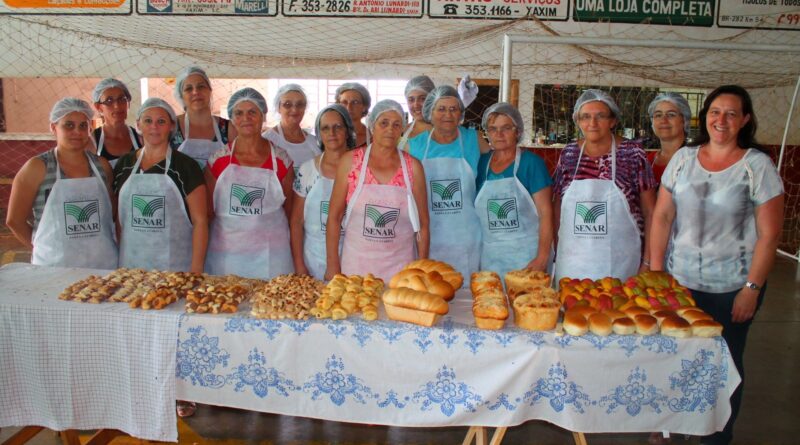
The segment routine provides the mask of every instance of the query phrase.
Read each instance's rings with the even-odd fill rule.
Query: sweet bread
[[[661,334],[667,336],[679,338],[687,338],[692,336],[692,329],[690,323],[684,319],[676,315],[676,316],[665,318],[661,324]]]
[[[588,319],[589,325],[589,330],[594,334],[600,336],[609,336],[612,332],[612,322],[610,318],[606,315],[602,313],[595,313],[590,315]]]
[[[527,290],[537,287],[549,287],[551,279],[549,274],[541,271],[534,271],[527,269],[521,269],[519,270],[512,270],[505,274],[505,280],[506,290],[512,303],[518,294],[520,294]]]
[[[414,268],[429,272],[435,271],[441,274],[444,280],[450,283],[453,289],[460,289],[463,284],[463,276],[451,266],[445,262],[428,259],[419,259],[409,263],[402,269],[410,269]]]
[[[699,337],[714,337],[722,335],[723,327],[721,324],[713,320],[699,320],[691,323],[692,335]]]

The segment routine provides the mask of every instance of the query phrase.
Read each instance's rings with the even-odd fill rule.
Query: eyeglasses
[[[678,112],[672,111],[664,112],[658,111],[653,113],[652,118],[654,120],[665,118],[668,120],[674,120],[681,116]]]
[[[456,106],[439,106],[434,109],[435,112],[440,113],[460,113],[461,111],[460,107]]]
[[[303,101],[293,102],[289,101],[285,101],[280,104],[281,107],[288,109],[305,109],[307,105],[307,103]]]
[[[593,120],[602,121],[606,121],[614,118],[612,115],[605,113],[600,113],[592,115],[592,114],[585,113],[577,115],[580,122],[587,122]]]
[[[487,133],[492,134],[497,134],[499,133],[504,134],[515,131],[516,127],[511,125],[507,125],[502,127],[489,126],[487,129]]]
[[[125,95],[117,97],[109,97],[104,100],[96,102],[99,104],[111,107],[115,104],[124,105],[128,104],[129,100]]]
[[[325,125],[320,127],[320,132],[323,133],[339,133],[345,130],[345,126],[341,124],[334,124],[332,125]]]
[[[337,103],[342,105],[346,107],[351,105],[353,106],[357,106],[362,105],[363,101],[356,99],[352,100],[339,100]]]

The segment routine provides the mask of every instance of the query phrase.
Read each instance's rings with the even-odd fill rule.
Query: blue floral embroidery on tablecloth
[[[639,348],[638,343],[637,345],[638,340],[637,336],[633,335],[615,335],[618,345],[624,350],[627,357],[631,357],[635,350]]]
[[[226,350],[219,348],[219,337],[208,337],[205,328],[198,326],[188,329],[190,338],[182,342],[178,342],[176,358],[177,363],[176,370],[176,377],[184,380],[188,377],[194,385],[217,388],[223,386],[225,382],[223,376],[211,372],[219,365],[227,366],[230,355]]]
[[[482,400],[481,396],[477,394],[465,383],[457,381],[455,372],[450,368],[445,365],[437,373],[435,381],[430,381],[424,385],[421,389],[413,394],[413,399],[416,404],[422,402],[421,410],[424,411],[431,409],[432,405],[439,405],[440,411],[448,417],[452,416],[455,411],[456,406],[462,406],[469,412],[476,412],[476,406],[481,404]]]
[[[510,332],[497,331],[493,331],[491,334],[499,345],[505,348],[512,343],[514,338],[516,335]]]
[[[283,322],[288,325],[290,329],[299,335],[301,335],[306,332],[312,323],[310,320],[284,320]]]
[[[466,328],[465,333],[467,338],[466,345],[470,350],[473,354],[477,354],[478,351],[483,344],[486,338],[485,331],[479,329],[473,328]]]
[[[643,336],[641,344],[651,352],[656,353],[677,354],[677,343],[676,339],[668,336],[660,335],[652,335],[648,336]]]
[[[402,335],[408,331],[408,328],[402,324],[394,323],[390,323],[381,321],[376,323],[378,332],[380,333],[384,340],[391,344],[399,340]]]
[[[634,416],[638,415],[643,407],[649,407],[657,413],[661,413],[661,404],[667,403],[667,398],[665,394],[654,385],[646,385],[647,378],[645,370],[637,366],[630,374],[627,379],[627,384],[618,386],[610,391],[608,395],[602,397],[599,401],[600,406],[607,406],[606,413],[610,414],[616,410],[619,406],[624,406],[626,411],[630,416]]]
[[[669,404],[670,409],[675,412],[693,412],[698,411],[702,413],[716,405],[718,391],[725,387],[725,380],[722,376],[720,368],[709,361],[715,354],[702,348],[695,356],[694,360],[681,360],[681,370],[675,372],[669,377],[671,390],[681,390],[682,397],[670,399]]]
[[[397,393],[393,390],[390,390],[386,395],[386,399],[378,403],[379,408],[385,408],[390,405],[394,405],[396,407],[401,409],[406,406],[410,399],[408,396],[403,397],[403,401],[399,401]]]
[[[579,338],[588,342],[594,346],[597,350],[602,350],[615,341],[615,338],[611,336],[599,336],[592,333],[589,333],[585,335],[580,337]]]
[[[265,356],[256,348],[253,349],[248,356],[248,364],[241,364],[234,368],[234,372],[230,374],[226,377],[226,382],[235,384],[235,392],[243,392],[246,387],[251,387],[255,395],[261,398],[268,396],[270,387],[279,394],[285,397],[289,397],[289,391],[297,391],[301,387],[296,386],[293,381],[285,377],[285,375],[272,367],[266,367],[267,362]]]
[[[270,340],[274,340],[280,332],[282,325],[280,322],[274,320],[264,319],[256,319],[245,317],[234,317],[229,319],[225,322],[224,331],[227,332],[240,332],[244,333],[258,331],[263,332]]]
[[[569,335],[568,333],[563,335],[556,335],[554,338],[555,343],[562,348],[566,348],[572,345],[572,343],[579,341],[581,337]]]
[[[360,320],[354,322],[354,332],[351,337],[355,338],[359,345],[363,348],[370,339],[373,333],[371,322]]]
[[[512,411],[516,410],[516,405],[512,404],[508,399],[508,395],[505,393],[501,393],[498,398],[497,402],[493,404],[487,404],[488,409],[494,411],[502,407],[506,408],[508,411]]]
[[[343,323],[339,323],[338,320],[334,321],[328,320],[326,323],[326,327],[331,334],[338,339],[345,333],[347,329],[347,325]]]
[[[365,404],[367,399],[377,399],[379,395],[366,386],[361,379],[352,374],[343,373],[345,368],[342,359],[332,355],[326,362],[326,370],[315,374],[310,380],[303,385],[303,390],[307,392],[311,391],[312,396],[312,400],[318,400],[323,394],[327,394],[332,402],[338,406],[343,405],[349,396],[358,403]]]
[[[527,338],[528,338],[527,342],[534,345],[538,348],[545,344],[545,338],[543,332],[527,332]]]
[[[439,336],[439,338],[446,347],[450,349],[452,345],[456,343],[458,339],[458,335],[455,334],[454,324],[451,318],[447,317],[442,323],[443,331]]]
[[[428,327],[417,326],[413,328],[417,338],[412,342],[417,345],[421,352],[425,353],[429,348],[432,344],[432,342],[429,338],[431,331]]]
[[[568,374],[566,368],[559,362],[550,367],[547,377],[539,378],[535,384],[531,386],[531,389],[524,394],[523,400],[532,406],[542,399],[549,399],[550,406],[557,412],[561,412],[568,405],[573,405],[576,411],[582,414],[585,413],[584,407],[584,403],[589,404],[590,400],[588,395],[582,391],[582,387],[571,381],[567,380]]]

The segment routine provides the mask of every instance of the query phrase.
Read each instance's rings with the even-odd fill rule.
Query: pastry
[[[474,296],[488,290],[503,290],[502,283],[498,274],[491,271],[479,271],[471,274],[470,288]]]
[[[587,333],[589,328],[589,324],[587,319],[582,314],[573,312],[570,309],[565,315],[562,325],[565,332],[570,335],[575,336],[581,336]]]
[[[692,329],[690,323],[679,316],[675,315],[675,316],[665,318],[661,324],[661,334],[667,336],[679,338],[687,338],[692,336]]]
[[[612,323],[612,329],[615,334],[622,335],[630,335],[636,333],[636,324],[631,318],[626,317],[615,319]]]
[[[541,331],[554,329],[557,324],[559,310],[561,305],[554,290],[549,288],[535,288],[525,293],[519,294],[512,304],[515,317],[515,325],[524,329]]]
[[[588,318],[589,326],[589,330],[594,334],[600,336],[609,336],[612,332],[612,322],[610,318],[606,315],[602,313],[593,313]]]
[[[684,311],[681,317],[690,323],[690,324],[700,320],[709,320],[713,321],[713,318],[708,314],[699,309],[693,309],[695,310]]]
[[[449,309],[448,303],[440,296],[425,292],[406,288],[397,288],[387,290],[383,295],[383,301],[388,318],[399,321],[404,321],[425,326],[431,326],[439,320],[441,316],[447,313]]]
[[[430,272],[434,271],[438,272],[442,275],[443,279],[450,283],[453,289],[460,289],[463,284],[463,276],[451,266],[447,263],[430,259],[422,259],[409,262],[403,269],[408,269],[415,268],[420,269],[426,272]]]
[[[390,281],[390,288],[404,287],[416,290],[428,292],[440,296],[446,300],[452,300],[455,294],[455,290],[450,283],[443,279],[442,275],[436,271],[427,272],[417,269],[405,269],[397,273]]]
[[[643,335],[652,335],[657,333],[659,328],[658,323],[656,318],[648,314],[640,314],[635,316],[633,319],[636,325],[636,330],[638,334]]]
[[[526,269],[508,271],[505,276],[505,280],[506,290],[512,303],[516,296],[527,290],[537,287],[549,287],[551,279],[550,275],[541,271],[534,271]]]
[[[377,320],[380,297],[384,289],[384,282],[370,274],[363,276],[356,275],[346,276],[338,273],[323,289],[310,312],[314,316],[318,318],[324,318],[341,319],[360,312],[364,320]]]
[[[722,335],[723,327],[721,324],[713,320],[699,320],[692,323],[691,324],[692,335],[698,337],[713,337]]]

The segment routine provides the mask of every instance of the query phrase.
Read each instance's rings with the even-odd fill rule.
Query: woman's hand
[[[753,318],[757,305],[759,291],[745,287],[744,286],[737,294],[734,300],[733,307],[731,314],[733,323],[743,323]]]
[[[340,270],[337,263],[337,265],[329,265],[326,269],[326,271],[324,275],[324,281],[328,281],[332,280],[334,276],[342,272]]]
[[[527,264],[526,269],[534,271],[546,271],[549,256],[545,256],[543,259],[541,256],[537,256],[537,257],[533,259]]]

